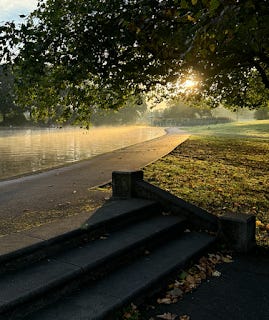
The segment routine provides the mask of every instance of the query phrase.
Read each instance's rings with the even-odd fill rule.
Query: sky
[[[39,0],[0,0],[0,23],[7,21],[13,20],[17,22],[21,21],[20,17],[18,16],[22,14],[26,15],[28,14],[36,8],[37,2]]]

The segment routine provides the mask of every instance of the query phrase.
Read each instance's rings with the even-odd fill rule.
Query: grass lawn
[[[148,166],[144,170],[145,179],[150,182],[214,214],[219,215],[227,212],[253,214],[257,217],[257,243],[264,247],[269,247],[269,121],[252,121],[251,122],[224,124],[190,128],[189,131],[195,133],[184,143],[167,156]]]
[[[199,126],[184,128],[191,133],[196,134],[220,136],[240,136],[244,138],[260,138],[269,139],[269,120],[252,120],[254,121],[238,122],[234,122],[225,124],[211,125]]]

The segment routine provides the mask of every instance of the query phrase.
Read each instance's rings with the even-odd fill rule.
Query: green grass
[[[193,204],[205,209],[213,214],[220,215],[226,213],[240,213],[253,214],[265,225],[269,224],[269,196],[268,192],[269,180],[269,141],[266,139],[257,139],[256,133],[265,132],[264,128],[269,125],[269,121],[266,122],[262,121],[259,125],[255,124],[241,125],[237,124],[239,138],[232,138],[230,135],[218,136],[211,135],[193,136],[167,156],[148,166],[144,169],[145,179],[150,182]],[[258,230],[257,239],[259,244],[263,246],[269,246],[269,235],[267,231]],[[228,125],[218,126],[218,131],[226,132]],[[249,129],[253,126],[253,133],[251,136],[255,138],[242,138],[245,135],[249,136]],[[230,128],[234,124],[229,124]]]
[[[190,127],[184,128],[189,132],[193,134],[206,135],[212,135],[216,136],[222,135],[227,136],[238,136],[245,137],[258,138],[269,139],[269,120],[254,120],[256,121],[239,122],[235,122],[224,124],[210,125]]]

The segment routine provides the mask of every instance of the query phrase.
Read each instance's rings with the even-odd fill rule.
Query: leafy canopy
[[[187,77],[194,73],[200,79],[199,90],[195,91],[197,99],[205,99],[213,105],[221,103],[237,106],[257,107],[265,104],[268,99],[269,83],[269,7],[267,1],[239,0],[117,0],[110,1],[99,0],[39,0],[37,9],[18,27],[9,22],[1,26],[0,48],[3,62],[13,63],[17,79],[19,101],[39,113],[46,112],[64,118],[72,117],[79,120],[87,119],[95,108],[117,108],[125,104],[130,96],[154,90],[157,86],[163,86]]]

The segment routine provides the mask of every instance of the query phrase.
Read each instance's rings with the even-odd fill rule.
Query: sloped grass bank
[[[156,162],[148,166],[144,169],[145,179],[150,182],[214,214],[219,215],[230,212],[235,213],[239,213],[254,214],[261,223],[257,230],[257,240],[259,245],[265,246],[269,246],[269,195],[268,191],[269,181],[269,143],[267,139],[231,138],[223,136],[194,136],[178,147],[170,154]]]

